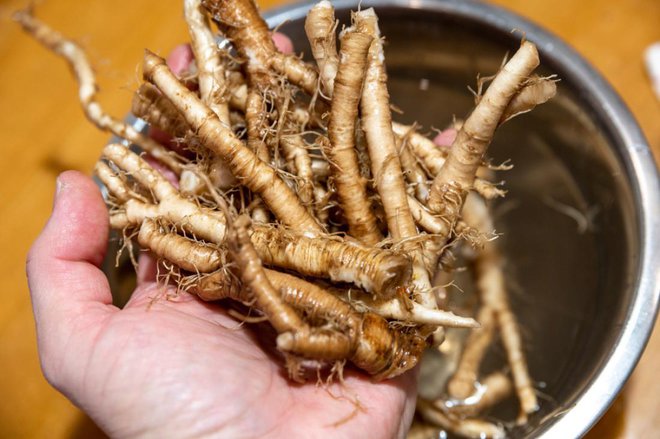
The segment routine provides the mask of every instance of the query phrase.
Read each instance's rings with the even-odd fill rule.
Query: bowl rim
[[[633,371],[650,337],[656,318],[660,301],[660,251],[654,250],[654,243],[660,243],[660,188],[657,168],[649,146],[639,126],[623,101],[599,72],[571,47],[555,35],[527,19],[500,7],[469,0],[363,0],[360,7],[386,7],[427,10],[456,16],[475,22],[480,22],[502,33],[509,33],[513,29],[519,30],[538,47],[541,57],[562,68],[573,83],[580,84],[582,94],[598,119],[610,127],[614,145],[628,178],[636,211],[636,224],[640,242],[640,256],[634,283],[633,296],[621,331],[606,357],[605,366],[591,377],[582,393],[568,401],[569,409],[554,415],[552,419],[542,423],[534,434],[547,439],[558,437],[579,437],[585,434],[607,410]],[[271,28],[288,20],[302,18],[317,1],[306,1],[273,8],[263,13]],[[335,9],[355,9],[358,3],[353,0],[331,0]]]

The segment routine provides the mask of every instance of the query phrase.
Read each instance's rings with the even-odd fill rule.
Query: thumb
[[[108,232],[108,214],[99,189],[91,179],[78,172],[69,171],[62,174],[58,179],[53,211],[44,229],[31,248],[27,260],[27,275],[36,323],[39,346],[43,364],[50,355],[60,351],[63,343],[70,343],[72,336],[93,335],[91,329],[102,321],[101,314],[108,314],[115,308],[110,306],[112,298],[106,277],[98,267],[102,261],[107,246]]]

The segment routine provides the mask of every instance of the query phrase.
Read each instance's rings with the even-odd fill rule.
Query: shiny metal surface
[[[405,111],[400,120],[441,128],[450,122],[453,115],[463,118],[472,106],[472,97],[465,86],[474,85],[477,72],[486,75],[495,73],[505,52],[515,50],[522,35],[539,45],[544,73],[555,73],[561,78],[558,99],[501,127],[490,151],[496,162],[511,159],[515,170],[497,175],[507,181],[508,197],[496,207],[498,230],[504,234],[500,242],[508,260],[507,271],[512,304],[521,321],[532,375],[545,396],[540,411],[531,418],[529,428],[511,430],[512,437],[568,438],[583,435],[606,410],[634,368],[650,334],[658,308],[659,294],[660,193],[657,170],[644,136],[624,105],[608,84],[570,47],[534,24],[496,7],[463,0],[361,1],[362,7],[376,6],[387,43],[386,54],[393,102]],[[297,50],[308,51],[302,25],[304,16],[312,3],[284,7],[267,13],[271,27],[277,25],[297,43]],[[342,22],[347,23],[349,9],[357,7],[356,1],[333,1]],[[501,360],[502,352],[494,351],[489,357]]]

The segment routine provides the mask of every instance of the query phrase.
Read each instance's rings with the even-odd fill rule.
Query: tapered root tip
[[[454,327],[464,328],[477,329],[481,327],[481,326],[478,321],[474,319],[469,317],[455,316],[456,320],[456,326]]]
[[[160,57],[148,49],[145,49],[145,52],[143,62],[143,76],[145,80],[149,80],[153,72],[157,67],[161,65],[165,65],[164,59]]]
[[[535,44],[528,41],[526,41],[522,43],[521,48],[522,49],[529,52],[529,57],[535,61],[537,65],[540,63],[539,58],[538,50],[536,45]]]

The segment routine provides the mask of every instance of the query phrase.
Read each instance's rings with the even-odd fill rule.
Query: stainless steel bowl
[[[523,328],[531,373],[545,396],[540,411],[531,418],[529,426],[511,431],[513,437],[569,438],[583,435],[606,410],[636,365],[650,334],[658,307],[660,278],[659,235],[660,201],[657,170],[645,139],[629,111],[604,79],[564,42],[529,21],[496,7],[464,0],[362,0],[362,8],[375,6],[386,41],[386,59],[393,102],[405,111],[401,121],[443,127],[453,116],[464,117],[474,103],[466,85],[474,85],[477,74],[492,74],[497,70],[505,53],[514,51],[523,35],[539,46],[544,74],[557,74],[561,80],[557,99],[501,127],[490,150],[496,162],[511,159],[515,169],[503,174],[509,194],[498,207],[497,229],[504,233],[501,243],[509,263],[507,267],[512,304]],[[296,42],[296,49],[309,53],[303,29],[304,17],[312,2],[277,9],[268,13],[270,26],[277,25]],[[333,1],[342,24],[348,22],[350,10],[357,7],[356,1]]]

